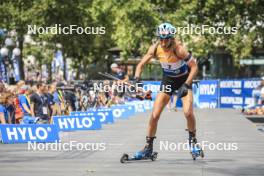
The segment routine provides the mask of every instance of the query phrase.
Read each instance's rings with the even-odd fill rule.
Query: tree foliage
[[[183,41],[194,54],[198,57],[205,57],[217,47],[222,47],[229,51],[236,62],[251,55],[253,47],[263,48],[264,24],[264,4],[257,0],[241,0],[233,1],[225,0],[221,1],[213,0],[153,0],[149,1],[141,0],[134,1],[126,0],[111,0],[107,1],[99,0],[40,0],[36,1],[28,0],[2,0],[0,4],[0,28],[5,28],[8,30],[16,29],[20,40],[27,32],[27,25],[31,24],[35,24],[39,26],[52,26],[59,23],[63,26],[68,26],[73,24],[84,27],[89,26],[104,26],[106,30],[105,35],[79,35],[75,34],[69,35],[33,35],[35,41],[46,41],[55,47],[56,43],[62,43],[65,56],[72,58],[74,67],[85,72],[90,64],[101,64],[106,66],[105,57],[109,48],[117,46],[123,50],[122,55],[125,59],[132,56],[139,56],[144,54],[155,38],[156,27],[163,22],[169,22],[177,27],[191,25],[198,26],[204,25],[215,26],[238,27],[238,33],[229,35],[193,34],[185,35],[177,34],[177,38]],[[48,62],[47,58],[44,62]]]

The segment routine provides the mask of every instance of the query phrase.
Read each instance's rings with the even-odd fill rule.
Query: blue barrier
[[[241,80],[221,80],[219,84],[220,90],[220,107],[223,108],[241,108],[243,105],[242,89],[242,85],[243,81]]]
[[[241,108],[253,103],[252,92],[259,84],[260,86],[260,80],[254,79],[255,80],[246,79],[234,80],[202,80],[198,83],[198,87],[194,86],[193,85],[194,102],[194,106],[200,108]],[[154,88],[154,99],[158,93],[160,81],[144,81],[145,88],[152,89]],[[178,100],[177,105],[178,106],[180,105]]]
[[[94,118],[99,118],[101,123],[101,124],[105,124],[114,123],[113,114],[112,109],[110,108],[99,108],[97,109],[89,109],[89,110],[85,112],[81,111],[75,111],[70,113],[70,115],[77,116],[89,115],[93,115],[96,117]]]
[[[242,80],[221,80],[220,83],[220,108],[241,108],[253,103],[252,92],[259,84],[260,86],[260,80],[250,80],[244,79]]]
[[[254,102],[254,98],[252,96],[253,90],[261,84],[261,81],[259,80],[246,80],[246,78],[243,82],[243,106],[250,105],[252,105]]]
[[[117,119],[125,119],[129,118],[129,117],[134,115],[136,111],[134,106],[128,105],[118,105],[110,107],[112,108],[113,117]]]
[[[3,124],[5,125],[0,125],[1,135],[3,143],[16,143],[35,142],[58,142],[59,140],[58,129],[55,125],[41,124],[24,125],[20,124],[13,125],[9,124]]]
[[[137,101],[126,104],[113,106],[109,108],[90,109],[86,112],[71,112],[71,116],[53,116],[53,125],[41,125],[37,124],[27,125],[0,125],[2,139],[3,143],[12,143],[35,142],[59,142],[59,131],[64,131],[87,130],[97,130],[102,128],[101,124],[112,123],[114,122],[114,118],[119,119],[126,119],[130,117],[135,115],[136,112],[144,112],[147,110],[152,109],[153,105],[153,101]]]
[[[15,143],[36,142],[59,142],[59,131],[89,130],[94,130],[101,129],[103,124],[113,123],[115,119],[126,119],[140,112],[145,112],[152,109],[154,101],[132,101],[130,102],[126,102],[126,104],[113,106],[109,108],[90,109],[86,112],[71,112],[71,116],[54,116],[52,125],[37,124],[27,125],[0,125],[1,136],[3,143]],[[202,80],[198,83],[198,87],[193,86],[194,100],[194,106],[201,108],[241,108],[253,103],[252,92],[256,87],[260,85],[260,80],[250,80],[244,79],[242,80]],[[152,89],[155,98],[159,90],[159,86],[160,82],[154,81],[145,81],[144,83],[148,89]]]
[[[218,80],[202,80],[201,82],[200,80],[198,87],[198,91],[196,92],[194,92],[194,97],[199,97],[196,99],[197,107],[202,108],[215,108],[219,107],[218,101],[219,95]],[[198,99],[198,103],[197,101]]]
[[[144,100],[145,101],[140,101],[134,102],[138,104],[138,103],[143,105],[144,109],[147,110],[151,110],[153,107],[154,101]]]
[[[129,116],[130,117],[135,115],[136,113],[136,111],[135,106],[131,105],[124,104],[122,105],[116,105],[119,107],[125,107],[126,109],[125,114],[126,112],[127,116]]]
[[[102,128],[100,121],[100,119],[90,114],[89,115],[83,116],[53,116],[53,122],[57,127],[60,131],[67,131],[84,130],[97,130]]]
[[[131,101],[133,102],[128,102],[125,104],[133,106],[135,109],[135,113],[146,112],[147,109],[146,108],[143,101]]]

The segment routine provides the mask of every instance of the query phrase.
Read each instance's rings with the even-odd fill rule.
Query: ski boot
[[[196,135],[196,131],[193,132],[189,131],[188,130],[189,134],[189,142],[190,152],[192,156],[193,160],[197,160],[195,159],[200,156],[202,158],[204,158],[204,153],[202,149],[197,143]]]
[[[120,160],[121,163],[124,163],[126,161],[141,160],[145,160],[152,159],[150,160],[155,161],[157,157],[158,152],[153,152],[153,140],[157,137],[146,137],[146,141],[147,143],[143,150],[140,151],[135,153],[133,157],[130,158],[128,154],[123,154],[123,155]]]

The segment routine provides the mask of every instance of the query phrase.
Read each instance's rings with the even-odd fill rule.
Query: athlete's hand
[[[143,83],[139,80],[141,79],[137,77],[135,77],[132,79],[132,83],[136,88],[140,87],[143,87]]]
[[[185,97],[188,93],[188,89],[191,89],[191,86],[185,83],[178,89],[177,97],[180,98]]]
[[[152,100],[152,95],[151,97],[152,92],[153,91],[149,90],[145,93],[145,99],[148,100]]]

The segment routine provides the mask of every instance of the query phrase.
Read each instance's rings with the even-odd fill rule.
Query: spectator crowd
[[[112,75],[115,79],[112,81],[107,80],[103,81],[90,81],[74,82],[68,83],[62,80],[59,80],[50,84],[45,84],[40,82],[32,81],[27,82],[23,81],[19,81],[16,85],[9,85],[3,82],[0,82],[0,124],[32,124],[36,123],[43,124],[51,123],[52,119],[52,116],[63,115],[68,115],[72,111],[86,111],[90,108],[107,107],[111,106],[113,104],[121,104],[130,99],[135,99],[135,96],[128,92],[124,83],[130,80],[124,68],[114,63],[111,66]]]
[[[123,104],[128,98],[132,98],[122,92],[118,92],[115,88],[119,81],[107,81],[101,81],[79,84],[69,84],[61,82],[58,83],[46,84],[39,82],[34,84],[30,84],[20,81],[15,85],[8,85],[2,82],[0,84],[0,124],[32,124],[36,123],[41,124],[47,124],[52,122],[52,116],[61,115],[68,115],[72,111],[85,111],[90,108],[104,107],[108,107],[114,104]],[[95,90],[94,84],[96,84],[98,88],[100,84],[107,87],[108,90],[104,89],[100,90]]]

